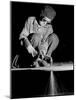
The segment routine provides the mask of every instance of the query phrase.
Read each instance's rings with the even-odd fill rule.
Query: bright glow
[[[51,66],[51,65],[48,64],[46,68],[46,65],[45,67],[41,67],[31,68],[15,68],[11,69],[11,71],[16,70],[39,70],[52,71],[66,71],[73,70],[73,64],[64,64],[60,65],[56,64]]]

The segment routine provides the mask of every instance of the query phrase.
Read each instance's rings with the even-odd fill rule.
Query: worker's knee
[[[40,40],[40,36],[37,34],[35,34],[32,36],[31,43],[34,47],[38,46]]]
[[[59,44],[59,40],[58,36],[54,33],[52,35],[53,41],[54,41],[58,44]]]
[[[56,45],[60,44],[59,43],[59,39],[58,36],[54,33],[50,35],[49,38],[49,44],[50,42],[50,41]]]

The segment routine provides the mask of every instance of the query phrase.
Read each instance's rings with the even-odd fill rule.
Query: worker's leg
[[[51,57],[52,53],[57,47],[59,43],[59,39],[58,36],[54,33],[52,34],[48,37],[48,45],[47,56]]]
[[[59,39],[57,35],[54,33],[50,35],[49,36],[47,39],[48,45],[48,49],[46,55],[44,59],[48,61],[49,63],[53,61],[51,56],[53,52],[57,47],[59,43]]]
[[[37,55],[34,57],[34,61],[32,66],[39,67],[39,65],[38,61],[42,59],[39,58],[39,51],[38,46],[41,40],[39,39],[41,39],[39,34],[33,34],[30,40],[30,41],[32,45],[35,49],[37,51]]]
[[[38,47],[39,43],[41,40],[39,39],[41,39],[39,34],[33,34],[30,41],[31,43],[34,48]]]

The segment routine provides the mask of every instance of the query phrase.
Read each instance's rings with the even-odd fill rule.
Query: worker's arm
[[[25,24],[25,26],[22,31],[20,35],[19,40],[21,40],[21,44],[22,46],[24,41],[24,44],[29,53],[32,54],[33,58],[37,53],[37,52],[33,47],[28,39],[28,37],[30,33],[30,22],[31,20],[29,18],[28,20]],[[31,34],[32,34],[32,33],[31,32]]]

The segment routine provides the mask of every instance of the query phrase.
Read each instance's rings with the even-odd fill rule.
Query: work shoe
[[[53,61],[52,57],[45,56],[44,59],[48,64],[52,64],[53,62]]]
[[[39,62],[43,62],[41,61],[43,60],[38,57],[33,63],[33,66],[36,68],[40,67]]]

